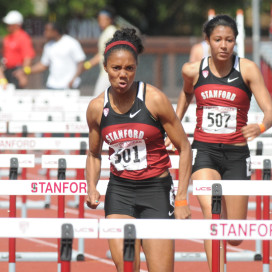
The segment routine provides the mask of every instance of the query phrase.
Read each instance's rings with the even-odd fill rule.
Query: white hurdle
[[[64,156],[58,155],[42,155],[42,168],[57,168],[59,159],[65,159],[68,168],[85,168],[86,156],[82,155],[83,156],[65,155]],[[250,251],[239,253],[228,253],[228,261],[251,261],[260,260],[261,252],[258,248],[261,247],[256,244],[256,251]],[[206,258],[204,253],[198,253],[186,252],[182,253],[176,252],[175,256],[177,261],[189,261],[193,259],[196,261],[204,261]],[[272,160],[272,156],[252,156],[252,169],[263,169],[263,160]],[[244,181],[243,185],[246,186],[247,182],[251,182],[250,184],[255,188],[262,188],[262,181],[265,185],[269,184],[270,188],[272,188],[268,181],[253,180],[251,181]],[[106,191],[108,180],[99,180],[97,188],[101,195],[104,195]],[[108,155],[102,155],[101,166],[102,170],[110,167],[110,163]],[[173,168],[178,168],[178,155],[171,155],[170,157]],[[174,180],[174,189],[177,190],[178,182],[177,180]],[[211,190],[211,186],[203,189],[206,194],[205,190]],[[267,190],[267,196],[272,192]],[[256,195],[253,189],[253,193],[251,195]],[[141,255],[143,261],[145,256]],[[110,253],[107,253],[108,258]]]
[[[19,167],[33,167],[35,158],[34,155],[26,154],[18,154],[0,154],[0,167],[10,167],[10,180],[5,180],[0,182],[0,186],[5,186],[5,184],[12,187],[15,191],[22,187],[23,184],[26,180],[21,181],[17,180],[18,170]],[[37,253],[33,252],[32,254],[27,253],[27,254],[22,253],[15,254],[15,239],[14,235],[10,235],[9,250],[9,254],[4,252],[0,253],[0,260],[5,260],[8,255],[9,261],[9,271],[14,272],[15,270],[16,257],[22,261],[26,261],[23,257],[26,257],[28,261],[31,260],[38,261],[36,260],[45,261],[55,261],[57,255],[53,253],[49,252]],[[16,216],[16,194],[9,194],[10,198],[9,215],[14,220]],[[83,260],[84,258],[81,252],[78,251],[73,253],[72,260]],[[59,202],[59,206],[58,215],[59,217],[64,217],[64,203]],[[61,164],[60,164],[58,180],[65,178],[65,174],[63,171],[62,167],[65,167]],[[21,225],[22,230],[25,231],[25,226]],[[60,261],[58,257],[59,267],[60,272]],[[21,219],[25,222],[28,219]],[[60,207],[60,206],[62,206],[63,212]],[[60,240],[59,242],[59,248],[60,246]],[[61,198],[60,194],[58,197]],[[7,226],[10,227],[10,225]],[[81,230],[84,231],[84,229]]]
[[[188,220],[134,219],[125,219],[112,220],[102,219],[98,220],[94,219],[55,219],[35,218],[23,219],[16,218],[12,219],[0,219],[0,237],[18,237],[31,238],[29,237],[57,238],[61,238],[61,226],[64,224],[71,224],[74,230],[74,238],[95,238],[106,239],[125,238],[125,226],[132,225],[136,228],[135,239],[207,239],[216,240],[220,239],[245,240],[272,240],[271,230],[272,224],[270,220],[193,220],[195,219]],[[48,225],[47,232],[44,231],[41,225]]]
[[[81,149],[85,155],[88,144],[88,138],[84,137],[77,137],[73,138],[63,137],[47,137],[43,138],[31,137],[0,137],[0,150],[17,151],[35,151],[39,150],[43,151],[48,150],[52,151],[57,150],[77,150],[80,154]],[[22,217],[27,217],[27,208],[41,209],[50,207],[50,196],[46,196],[46,201],[36,201],[26,200],[25,197],[21,203],[21,201],[17,203],[17,207],[22,209]],[[0,208],[7,208],[9,204],[7,201],[0,201]],[[40,162],[40,158],[36,158],[36,162]],[[74,171],[73,173],[68,173],[75,176]]]

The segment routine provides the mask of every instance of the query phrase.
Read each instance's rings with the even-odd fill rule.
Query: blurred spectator
[[[19,77],[22,72],[27,75],[37,73],[43,72],[49,68],[49,73],[48,78],[46,83],[46,87],[50,89],[59,89],[78,88],[80,84],[80,80],[79,76],[83,70],[83,64],[86,57],[80,44],[77,40],[68,35],[64,34],[63,30],[61,25],[57,23],[52,23],[50,22],[45,25],[44,35],[48,42],[45,44],[42,55],[40,61],[27,69],[22,70],[16,74]]]
[[[4,71],[3,73],[1,66],[0,68],[0,90],[1,88],[5,89],[8,83],[8,82],[4,74]]]
[[[204,39],[203,41],[192,46],[190,53],[189,60],[189,62],[201,61],[204,57],[208,57],[210,54],[210,49],[208,44]]]
[[[115,25],[114,26],[115,12],[112,7],[106,7],[100,11],[98,15],[98,24],[102,31],[98,41],[98,53],[88,61],[85,62],[84,65],[85,70],[88,70],[95,66],[99,64],[100,70],[99,76],[95,85],[93,95],[96,96],[103,92],[106,88],[110,86],[110,83],[108,78],[108,74],[105,72],[103,63],[104,59],[103,54],[104,56],[105,45],[107,41],[113,37],[113,35],[117,29]]]
[[[7,25],[8,35],[4,37],[3,44],[3,64],[5,68],[4,72],[6,77],[9,82],[15,84],[16,88],[24,88],[27,84],[27,77],[23,75],[16,78],[14,75],[14,71],[22,67],[29,67],[33,58],[34,58],[35,54],[30,36],[22,29],[23,17],[21,13],[15,10],[12,10],[3,18],[3,22]]]

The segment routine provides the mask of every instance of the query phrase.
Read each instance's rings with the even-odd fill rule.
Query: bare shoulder
[[[97,97],[91,100],[87,108],[86,116],[88,124],[91,122],[95,121],[100,122],[100,119],[102,114],[104,102],[104,92]]]
[[[196,61],[194,62],[188,62],[183,65],[182,69],[182,73],[183,77],[190,78],[192,79],[196,77],[197,75],[198,77],[200,65],[201,61]]]
[[[250,83],[260,81],[261,73],[259,68],[256,64],[256,63],[250,60],[245,58],[241,58],[240,61],[240,69],[243,79],[247,85],[250,85]]]
[[[193,45],[190,51],[189,62],[194,62],[202,59],[203,53],[203,48],[201,43],[198,43]]]
[[[240,66],[242,71],[249,69],[258,69],[258,67],[255,62],[252,61],[248,59],[244,58],[240,58]]]
[[[160,112],[163,110],[170,110],[168,109],[173,107],[172,106],[167,96],[160,90],[154,86],[147,84],[146,89],[146,105],[148,109],[153,116],[157,118],[160,116]]]
[[[240,61],[240,65],[241,73],[246,76],[247,74],[249,77],[252,76],[252,73],[257,72],[259,72],[259,69],[256,63],[250,60],[245,58],[241,58]]]
[[[156,104],[161,102],[166,99],[168,101],[169,101],[166,95],[159,89],[152,85],[148,84],[146,86],[146,102],[152,101],[152,102],[156,103]]]

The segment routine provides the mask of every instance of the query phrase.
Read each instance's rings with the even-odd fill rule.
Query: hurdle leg
[[[220,219],[221,209],[222,192],[222,188],[221,184],[216,184],[216,183],[212,185],[212,219]],[[212,272],[220,272],[220,240],[212,240]]]
[[[26,204],[27,196],[25,195],[22,196],[21,212],[21,216],[22,218],[26,218],[27,216],[27,208]],[[24,168],[23,167],[21,176],[23,180],[26,180],[27,178],[27,170],[28,169]],[[22,135],[20,136],[24,137],[27,137],[28,133],[27,132],[27,126],[23,125],[22,131]],[[23,150],[19,153],[23,154],[27,154],[27,151],[25,150]]]
[[[72,253],[73,233],[73,228],[72,224],[63,224],[62,226],[61,245],[60,250],[61,268],[61,272],[69,272],[71,271],[71,267],[70,265],[71,263]]]
[[[14,238],[9,238],[9,272],[15,272],[16,270],[16,239]],[[9,179],[12,180],[16,180],[18,176],[18,159],[16,158],[11,158],[10,163],[10,168]],[[15,218],[16,216],[16,195],[10,195],[9,217],[11,218]]]
[[[65,159],[59,159],[58,164],[58,180],[65,180],[66,178],[66,163]],[[64,218],[65,216],[65,196],[63,195],[58,195],[58,218]],[[61,241],[62,240],[58,239],[58,272],[62,272],[62,267],[61,263],[62,263],[60,254],[61,248]],[[65,267],[65,264],[64,265]]]
[[[224,272],[228,271],[227,270],[227,241],[225,240],[223,241],[224,255]]]
[[[126,224],[124,227],[124,250],[123,254],[124,258],[124,272],[133,272],[133,266],[135,254],[135,247],[136,231],[135,226],[132,224]]]
[[[27,208],[26,204],[27,196],[25,195],[23,195],[21,199],[22,199],[21,210],[21,216],[22,218],[26,218],[27,216]],[[26,172],[26,168],[24,168],[22,169],[22,173],[21,175],[23,180],[26,180],[27,178]],[[22,154],[26,154],[26,152],[22,152]]]
[[[78,252],[79,250],[78,260],[84,261],[84,255],[85,245],[84,240],[83,238],[79,238],[78,241]],[[79,196],[79,218],[84,218],[84,205],[85,199],[84,194],[83,196]],[[79,155],[84,155],[86,154],[87,146],[85,142],[81,142],[80,145]],[[84,180],[85,178],[85,174],[84,169],[77,169],[77,179],[80,180]]]
[[[261,220],[262,218],[262,196],[256,196],[256,218],[257,220]],[[259,258],[262,258],[262,244],[261,240],[256,240],[255,245],[256,257],[259,261]],[[256,151],[256,155],[260,157],[263,153],[263,144],[261,141],[257,141]],[[256,180],[261,180],[262,178],[262,170],[260,169],[256,169],[255,172],[256,176]]]
[[[270,241],[268,240],[264,240],[263,243],[263,272],[269,272],[270,270]],[[270,220],[270,196],[263,196],[263,219],[266,220]],[[264,160],[263,165],[263,180],[270,180],[271,178],[271,161],[269,160]]]
[[[48,208],[50,207],[51,200],[51,196],[50,195],[46,195],[45,198],[45,207]],[[49,180],[50,180],[50,169],[47,169],[46,172],[46,179]],[[52,137],[52,133],[44,133],[44,135],[42,136],[47,137]],[[45,155],[49,155],[52,153],[50,152],[52,151],[48,150],[44,152]],[[49,120],[47,121],[51,121],[53,120]]]

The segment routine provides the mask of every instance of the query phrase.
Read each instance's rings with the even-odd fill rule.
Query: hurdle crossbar
[[[12,133],[19,133],[22,131],[22,127],[25,126],[27,127],[27,132],[30,133],[45,133],[43,132],[50,133],[88,133],[89,131],[88,126],[86,122],[75,122],[53,121],[49,122],[45,121],[43,122],[41,121],[13,121],[9,122],[9,132]]]
[[[0,187],[1,195],[87,195],[87,184],[86,180],[14,180],[11,182],[8,180],[0,180]],[[211,188],[212,184],[217,183],[221,184],[223,189],[223,195],[248,195],[252,196],[261,195],[271,195],[272,189],[272,182],[265,180],[223,180],[225,181],[217,180],[210,181],[198,180],[193,180],[193,195],[211,195]],[[109,180],[99,180],[97,188],[101,195],[105,195]],[[178,180],[173,180],[174,190],[177,191],[178,185]]]
[[[74,155],[43,155],[42,158],[42,168],[57,168],[59,158],[60,159],[61,158],[65,159],[67,164],[67,168],[85,168],[86,166],[86,155],[80,155],[82,156]],[[254,169],[263,169],[263,160],[268,159],[268,160],[272,160],[272,156],[252,156],[251,159],[251,168]],[[179,168],[179,156],[177,155],[170,155],[171,165],[172,163],[172,168],[176,169]],[[107,155],[102,155],[101,168],[110,168],[110,163],[109,156]]]
[[[17,158],[18,160],[19,167],[26,168],[33,168],[35,165],[35,155],[33,154],[0,154],[0,167],[6,168],[10,167],[10,159],[13,158]]]
[[[73,225],[74,231],[74,238],[98,238],[98,219],[90,219],[56,218],[0,218],[0,237],[3,238],[11,237],[16,238],[61,238],[61,226],[64,224],[69,223]],[[45,232],[44,226],[46,226],[46,230]]]
[[[208,220],[198,219],[182,220],[160,219],[85,219],[59,218],[29,218],[25,219],[19,218],[0,218],[0,238],[12,237],[19,238],[61,238],[61,225],[68,223],[74,225],[74,238],[97,238],[99,232],[99,238],[104,239],[115,239],[124,238],[124,226],[127,224],[133,224],[136,229],[136,239],[207,239],[211,240],[215,239],[238,240],[272,240],[272,224],[271,220]],[[45,233],[44,229],[45,224],[47,228]]]
[[[245,195],[254,196],[260,195],[264,196],[272,194],[272,182],[267,180],[257,180],[259,181],[251,180],[193,180],[193,195],[212,195],[212,184],[218,183],[222,185],[222,191],[223,195]]]

